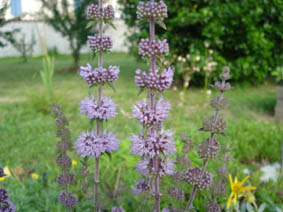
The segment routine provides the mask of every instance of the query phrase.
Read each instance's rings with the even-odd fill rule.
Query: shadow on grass
[[[243,103],[249,107],[252,110],[259,113],[268,115],[273,116],[274,114],[274,109],[276,104],[276,100],[275,96],[271,95],[269,96],[252,96],[246,99],[245,99]]]

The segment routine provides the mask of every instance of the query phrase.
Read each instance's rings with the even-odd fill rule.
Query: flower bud
[[[198,150],[198,154],[201,158],[206,159],[215,159],[215,158],[218,154],[220,150],[220,145],[218,141],[214,138],[211,138],[207,140],[202,142],[199,146]]]

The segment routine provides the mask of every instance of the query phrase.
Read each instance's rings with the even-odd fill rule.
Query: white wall
[[[36,44],[34,47],[33,55],[41,55],[44,51],[46,45],[49,50],[56,47],[59,53],[66,54],[71,53],[67,39],[63,37],[50,26],[42,22],[30,21],[23,21],[19,22],[12,22],[4,26],[0,31],[7,31],[18,28],[20,31],[17,35],[17,41],[21,39],[23,34],[25,34],[25,39],[29,44],[33,34],[35,38]],[[105,33],[111,37],[113,41],[113,46],[112,51],[121,52],[126,52],[128,49],[125,44],[126,40],[125,33],[128,30],[122,19],[115,19],[114,23],[117,29],[116,31],[109,27],[106,28]],[[0,57],[20,56],[16,49],[10,44],[5,47],[0,49]],[[82,50],[81,53],[85,53],[90,52],[86,45]]]

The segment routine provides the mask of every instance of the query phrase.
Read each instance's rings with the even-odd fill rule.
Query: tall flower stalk
[[[98,68],[93,68],[88,63],[86,67],[80,67],[80,74],[85,80],[90,87],[91,92],[93,87],[97,87],[97,98],[93,95],[86,97],[81,101],[80,108],[80,112],[88,116],[92,123],[96,123],[95,129],[93,129],[89,132],[83,132],[81,136],[78,139],[76,144],[77,152],[82,158],[91,157],[95,159],[93,199],[97,212],[99,209],[99,203],[98,199],[99,195],[99,186],[100,178],[99,180],[100,160],[101,156],[106,153],[110,154],[118,149],[119,140],[116,138],[115,134],[104,129],[104,122],[117,115],[116,110],[116,106],[110,98],[103,95],[102,89],[105,84],[109,84],[117,80],[119,71],[120,73],[119,67],[115,66],[110,66],[107,68],[103,68],[103,53],[111,50],[113,44],[110,37],[103,34],[103,24],[107,23],[113,26],[112,22],[115,16],[113,7],[110,5],[106,7],[103,7],[103,0],[99,0],[99,5],[90,5],[87,9],[87,15],[90,21],[89,23],[89,27],[98,21],[99,27],[99,34],[94,36],[88,36],[88,45],[93,53],[98,53]]]
[[[136,71],[136,78],[135,76],[136,85],[143,90],[146,89],[148,93],[148,98],[136,104],[133,109],[133,115],[143,126],[143,128],[139,135],[132,135],[131,137],[132,145],[131,150],[133,154],[138,155],[142,157],[137,166],[137,171],[141,173],[146,179],[142,179],[137,184],[135,189],[136,193],[146,192],[150,191],[154,194],[155,202],[155,212],[160,212],[160,196],[159,185],[160,177],[166,174],[173,174],[174,162],[169,158],[170,154],[174,154],[176,150],[172,132],[168,130],[167,131],[163,129],[162,122],[167,118],[170,108],[170,103],[163,100],[161,93],[162,92],[171,86],[173,79],[173,69],[171,68],[161,70],[161,67],[158,67],[158,62],[162,61],[163,57],[167,55],[169,50],[168,44],[166,40],[155,40],[155,24],[156,22],[163,26],[164,26],[163,20],[167,17],[167,5],[162,1],[156,2],[153,0],[148,1],[150,2],[140,2],[137,9],[138,18],[149,22],[150,35],[150,39],[142,39],[139,45],[139,53],[144,58],[150,59],[151,67],[148,72],[144,72],[140,69]],[[152,181],[152,185],[148,184]]]
[[[218,134],[223,136],[226,129],[226,123],[224,119],[219,114],[222,109],[228,104],[228,100],[224,96],[224,92],[231,89],[230,84],[226,81],[230,79],[229,71],[230,73],[229,67],[225,67],[221,75],[220,74],[221,82],[217,81],[214,86],[216,90],[220,91],[220,95],[216,96],[212,99],[210,105],[216,110],[215,115],[207,119],[204,119],[202,126],[201,131],[210,132],[210,135],[208,139],[200,144],[198,150],[198,154],[203,160],[203,164],[202,168],[197,167],[188,169],[185,177],[188,183],[194,185],[190,198],[187,204],[186,209],[190,209],[198,189],[204,189],[211,185],[212,181],[212,175],[206,171],[207,166],[210,159],[215,159],[220,151],[220,143],[216,140],[215,135]],[[218,208],[220,206],[213,206]]]
[[[54,103],[53,108],[54,116],[56,120],[56,136],[60,138],[61,140],[56,144],[58,155],[56,161],[57,165],[62,169],[62,174],[58,175],[56,182],[64,188],[64,191],[60,194],[59,199],[59,200],[67,209],[70,212],[72,208],[76,206],[77,204],[77,199],[69,190],[69,185],[75,183],[75,177],[74,173],[70,173],[69,170],[72,166],[72,161],[70,157],[68,156],[67,152],[71,150],[72,150],[71,133],[68,127],[69,122],[68,121],[65,117],[62,111],[60,106]]]

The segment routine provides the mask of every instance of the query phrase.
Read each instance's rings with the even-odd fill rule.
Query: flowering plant
[[[149,58],[151,65],[149,72],[144,72],[139,69],[136,72],[135,82],[138,87],[148,92],[148,99],[143,100],[135,105],[133,109],[133,115],[142,125],[142,129],[138,135],[132,134],[131,139],[132,143],[131,150],[134,155],[139,155],[141,158],[137,165],[136,170],[144,176],[136,185],[134,191],[138,194],[145,192],[151,192],[155,198],[155,212],[160,212],[160,202],[159,179],[164,175],[172,175],[174,172],[174,162],[170,159],[170,155],[175,153],[176,150],[173,133],[169,130],[164,130],[162,123],[167,117],[170,109],[170,103],[165,101],[162,97],[161,93],[170,87],[172,83],[174,73],[173,68],[170,67],[163,69],[157,65],[157,61],[164,61],[164,56],[168,55],[169,48],[167,40],[155,40],[155,21],[163,26],[163,19],[167,17],[167,7],[163,1],[156,2],[153,0],[146,2],[140,2],[137,8],[137,14],[139,19],[149,21],[150,29],[150,38],[141,39],[139,46],[139,54],[144,58]]]

